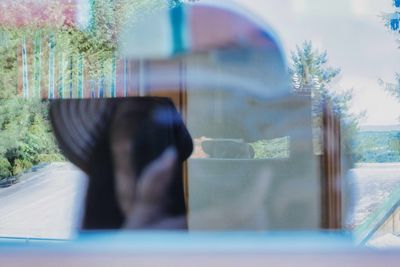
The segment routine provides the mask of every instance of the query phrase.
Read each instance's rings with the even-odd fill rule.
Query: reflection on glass
[[[396,239],[398,234],[399,176],[398,127],[359,127],[359,117],[350,115],[353,108],[360,109],[352,100],[360,101],[361,94],[366,105],[385,97],[372,95],[374,79],[398,68],[394,54],[377,57],[380,47],[390,48],[383,33],[370,42],[370,36],[377,36],[378,27],[372,27],[382,1],[367,0],[361,9],[355,1],[339,1],[324,6],[313,1],[291,4],[275,1],[242,4],[261,10],[283,38],[285,47],[280,44],[273,30],[240,7],[224,3],[205,4],[201,2],[180,4],[156,0],[139,6],[129,5],[128,1],[94,2],[81,11],[79,5],[59,6],[43,1],[28,8],[27,17],[44,13],[55,14],[50,18],[15,19],[21,7],[10,2],[3,6],[8,10],[0,13],[0,187],[0,214],[0,236],[17,236],[67,238],[77,229],[136,229],[255,230],[259,231],[340,229],[353,232],[357,243],[380,244],[387,234]],[[152,209],[143,208],[136,194],[158,199]],[[386,83],[387,77],[382,77],[379,83],[396,96],[398,85]],[[398,21],[388,13],[384,18],[390,30]],[[52,99],[52,129],[49,120],[47,99]],[[356,84],[356,93],[338,93],[340,88],[351,88]],[[380,104],[374,115],[383,107],[397,111],[398,106]],[[83,203],[86,181],[88,188],[84,209],[78,206]],[[293,53],[291,58],[285,58],[284,48]],[[86,23],[81,22],[83,13],[88,14]],[[57,147],[53,130],[64,155]],[[185,136],[185,145],[179,144],[181,136]],[[148,179],[150,186],[139,189]],[[353,45],[363,43],[363,50]],[[339,26],[346,30],[337,32]]]
[[[83,230],[115,229],[124,228],[161,228],[165,220],[185,215],[185,207],[182,170],[182,164],[190,155],[193,147],[191,138],[184,125],[171,100],[167,98],[155,97],[133,97],[127,98],[54,100],[51,104],[50,114],[54,131],[60,146],[66,157],[87,174],[89,180],[82,225]],[[183,218],[183,224],[175,225],[171,223],[170,228],[186,228]]]

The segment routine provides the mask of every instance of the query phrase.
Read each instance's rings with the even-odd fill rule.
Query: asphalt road
[[[19,237],[42,238],[50,238],[61,239],[70,238],[75,233],[74,229],[76,229],[80,212],[77,208],[82,200],[83,192],[85,183],[85,179],[82,173],[69,164],[61,163],[55,163],[35,172],[23,176],[20,182],[10,187],[0,189],[0,237]]]
[[[390,163],[386,164],[359,164],[356,168],[351,170],[348,176],[350,188],[349,192],[352,198],[350,210],[349,227],[353,228],[363,223],[365,219],[379,207],[390,195],[394,190],[400,187],[400,163]]]
[[[21,237],[66,239],[71,237],[75,234],[79,223],[80,213],[79,207],[82,202],[85,188],[85,180],[84,175],[70,164],[60,163],[54,163],[38,171],[25,175],[21,182],[7,188],[0,188],[0,237]],[[390,194],[393,190],[400,186],[400,164],[363,164],[351,170],[349,175],[350,195],[353,200],[351,208],[349,224],[351,228],[361,224]]]

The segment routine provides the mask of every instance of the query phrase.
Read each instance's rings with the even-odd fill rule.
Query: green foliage
[[[296,50],[291,53],[292,64],[290,70],[293,80],[293,86],[296,91],[301,91],[308,90],[312,95],[319,94],[326,95],[328,84],[332,82],[340,73],[340,68],[333,68],[325,65],[328,63],[327,51],[322,52],[322,53],[314,49],[311,40],[307,42],[304,42],[302,46],[296,46]]]
[[[390,143],[390,146],[394,149],[399,152],[400,155],[400,132],[398,132],[392,139]]]
[[[400,73],[395,73],[395,77],[396,83],[388,83],[384,81],[381,79],[378,80],[378,82],[384,89],[395,97],[400,101]],[[385,25],[392,33],[396,35],[396,40],[400,45],[400,31],[392,29],[391,24],[391,20],[394,19],[398,19],[399,17],[399,9],[395,7],[393,2],[393,9],[394,12],[390,13],[386,13],[381,16],[383,20]]]
[[[7,3],[9,25],[15,25],[23,9],[27,12],[28,19],[23,20],[30,23],[21,27],[13,27],[0,25],[0,179],[13,175],[17,175],[39,163],[63,160],[55,143],[49,124],[47,110],[47,102],[36,99],[21,99],[18,92],[18,75],[23,71],[16,55],[21,53],[21,45],[25,39],[30,45],[28,49],[28,78],[31,86],[41,84],[35,79],[34,60],[41,59],[40,71],[42,75],[41,80],[48,81],[48,75],[49,57],[48,53],[39,54],[34,52],[33,45],[36,36],[40,36],[40,46],[44,49],[50,45],[54,48],[56,59],[63,58],[64,62],[58,63],[61,69],[62,76],[66,80],[77,76],[78,67],[69,68],[69,61],[75,64],[78,57],[85,58],[85,67],[91,79],[96,79],[103,75],[105,76],[111,73],[111,63],[117,52],[118,37],[124,24],[128,21],[139,19],[160,8],[167,8],[181,4],[179,0],[170,1],[158,0],[92,0],[92,13],[88,29],[81,29],[66,18],[57,1],[44,0],[37,3],[45,8],[44,13],[49,15],[49,20],[55,23],[42,27],[40,21],[35,21],[34,15],[30,13],[32,9],[28,0],[24,0]],[[76,80],[68,81],[76,85]]]
[[[385,132],[362,132],[358,133],[355,139],[353,144],[356,157],[356,161],[364,163],[377,163],[396,162],[400,162],[400,151],[399,147],[400,143],[400,132],[390,131]]]
[[[382,87],[385,90],[391,94],[395,97],[400,101],[400,73],[395,73],[395,77],[396,83],[388,83],[384,81],[381,79],[378,80],[378,82]],[[393,19],[397,19],[398,21],[399,11],[400,10],[395,8],[394,1],[393,4],[394,12],[385,14],[382,15],[382,17],[386,27],[390,30],[395,34],[397,35],[397,42],[399,42],[400,44],[400,39],[399,37],[400,31],[392,29],[391,26],[391,20]],[[392,146],[399,154],[400,152],[400,140],[400,135],[397,136],[397,140],[392,141]]]
[[[255,154],[254,158],[257,159],[280,159],[289,158],[289,152],[290,154],[289,145],[289,139],[288,137],[284,137],[282,138],[278,138],[270,140],[261,140],[251,144],[249,144],[253,147]]]
[[[7,98],[17,94],[17,90],[18,75],[17,52],[17,38],[19,41],[17,34],[6,29],[1,29],[0,26],[0,31],[2,35],[4,41],[2,45],[0,45],[0,98]]]
[[[8,177],[12,175],[12,168],[9,162],[6,158],[0,157],[0,181],[3,178]]]
[[[0,179],[19,174],[35,165],[46,162],[60,161],[64,159],[60,154],[49,125],[47,113],[48,102],[36,99],[6,98],[8,99],[0,99]]]
[[[386,82],[382,79],[380,79],[378,80],[378,84],[386,91],[395,97],[400,101],[400,73],[396,73],[395,76],[396,83],[390,83]]]
[[[351,89],[340,93],[331,90],[331,85],[340,73],[340,68],[334,68],[328,65],[328,58],[327,51],[321,52],[313,48],[312,41],[304,42],[302,46],[297,46],[295,51],[291,53],[292,62],[289,71],[292,77],[294,92],[296,94],[303,94],[312,96],[312,106],[314,129],[314,139],[315,149],[317,154],[322,153],[321,148],[321,135],[319,132],[322,127],[322,102],[327,101],[333,104],[333,110],[338,117],[340,117],[343,125],[342,130],[342,134],[343,146],[345,153],[352,153],[351,141],[358,130],[358,121],[364,114],[355,115],[350,113],[349,109],[353,93]]]
[[[31,42],[36,34],[40,34],[44,45],[48,46],[50,41],[51,36],[54,36],[54,46],[57,53],[62,53],[65,60],[76,60],[77,56],[82,56],[86,62],[85,67],[88,72],[91,79],[96,79],[103,75],[108,76],[111,72],[111,68],[107,68],[117,54],[117,49],[119,38],[122,33],[123,26],[128,22],[138,20],[161,8],[168,8],[179,5],[183,2],[179,0],[170,1],[158,0],[120,0],[116,1],[108,0],[93,0],[92,3],[90,23],[88,29],[81,29],[78,25],[62,24],[58,24],[54,26],[38,26],[38,22],[32,21],[31,25],[20,28],[6,28],[0,24],[0,31],[1,35],[7,36],[7,45],[0,44],[0,61],[3,66],[0,66],[0,70],[7,69],[7,73],[2,72],[1,77],[4,84],[14,89],[18,86],[16,76],[18,73],[16,52],[24,37]],[[50,3],[42,4],[48,8],[48,14],[57,14],[62,17],[53,19],[61,22],[66,20],[60,12],[60,8],[51,1],[45,0]],[[64,77],[70,77],[70,74],[76,75],[77,68],[69,69],[66,63],[63,70]],[[4,86],[0,85],[0,97],[2,97]],[[43,62],[48,62],[48,55],[44,55]],[[18,6],[27,5],[27,2],[22,1]],[[15,7],[12,6],[16,10],[20,10]]]
[[[33,165],[31,161],[20,159],[16,159],[13,163],[12,169],[12,173],[13,175],[17,175],[21,173],[25,170],[27,170],[34,166]]]

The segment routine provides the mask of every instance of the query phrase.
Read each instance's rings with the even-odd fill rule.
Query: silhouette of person
[[[57,141],[66,158],[83,170],[89,177],[82,228],[84,230],[125,228],[130,229],[157,228],[164,229],[177,228],[186,229],[185,206],[182,171],[182,164],[190,155],[193,149],[192,140],[171,100],[167,98],[145,97],[129,97],[131,98],[53,100],[50,107],[50,116]]]

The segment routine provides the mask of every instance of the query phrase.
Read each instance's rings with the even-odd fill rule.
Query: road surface
[[[8,188],[0,188],[0,237],[59,238],[63,239],[70,238],[76,231],[80,216],[79,206],[81,206],[85,188],[85,180],[84,175],[70,164],[62,163],[56,163],[48,166],[36,172],[28,174],[19,183]],[[350,224],[352,228],[362,223],[390,194],[396,188],[400,185],[400,163],[398,164],[362,164],[353,169],[349,173],[350,194],[354,200],[352,206]]]
[[[356,168],[351,170],[348,177],[349,181],[351,198],[353,199],[350,209],[350,216],[348,223],[350,228],[356,227],[362,224],[367,217],[372,213],[389,197],[392,192],[400,186],[400,163],[391,163],[377,164],[358,164]]]
[[[42,169],[32,173],[23,176],[20,182],[8,188],[0,188],[0,237],[15,237],[48,238],[63,239],[72,237],[77,226],[80,210],[77,208],[82,199],[85,182],[83,174],[71,165],[64,163],[53,163]]]

